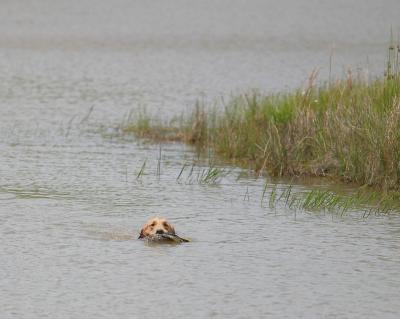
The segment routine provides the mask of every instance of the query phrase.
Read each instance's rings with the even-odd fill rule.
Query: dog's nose
[[[156,231],[156,234],[164,234],[164,230],[160,229]]]

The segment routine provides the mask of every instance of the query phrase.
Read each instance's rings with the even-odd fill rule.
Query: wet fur
[[[165,219],[156,217],[149,220],[143,227],[138,238],[140,239],[147,238],[154,236],[158,234],[168,234],[175,235],[175,230],[171,223]]]

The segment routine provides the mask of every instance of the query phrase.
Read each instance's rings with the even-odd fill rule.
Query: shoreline
[[[181,115],[167,122],[148,117],[144,111],[139,114],[135,121],[123,127],[122,131],[156,142],[182,142],[195,146],[199,151],[211,149],[217,158],[240,167],[250,168],[258,174],[276,177],[328,177],[334,180],[338,180],[397,199],[400,194],[400,46],[391,45],[388,50],[388,59],[384,77],[367,82],[356,79],[350,70],[346,79],[318,86],[314,84],[317,76],[316,72],[311,74],[307,87],[287,93],[267,94],[252,92],[235,96],[225,103],[210,107],[197,103],[191,112],[185,116]]]

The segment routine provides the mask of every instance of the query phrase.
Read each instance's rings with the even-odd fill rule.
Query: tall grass
[[[235,96],[218,110],[208,110],[203,106],[197,104],[192,113],[176,125],[156,123],[143,115],[136,123],[126,127],[125,131],[135,132],[138,136],[161,140],[179,140],[201,147],[210,147],[221,157],[241,165],[252,166],[255,170],[275,176],[331,176],[362,185],[370,185],[383,190],[400,190],[400,69],[399,64],[400,46],[390,45],[387,66],[384,78],[375,80],[368,83],[354,79],[350,71],[345,80],[315,87],[315,72],[311,75],[306,89],[287,93],[264,95],[256,92]]]

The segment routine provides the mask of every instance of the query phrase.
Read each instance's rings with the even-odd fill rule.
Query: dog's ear
[[[144,234],[144,230],[142,229],[138,238],[139,239],[141,239],[145,237]]]

